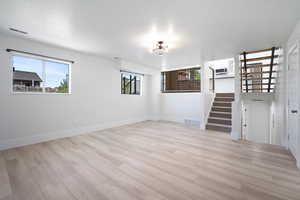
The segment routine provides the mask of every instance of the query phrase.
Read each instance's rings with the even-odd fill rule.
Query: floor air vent
[[[198,120],[185,119],[184,121],[185,125],[190,126],[200,127],[200,121]]]

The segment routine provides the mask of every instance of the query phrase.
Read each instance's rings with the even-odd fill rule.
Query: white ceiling
[[[120,57],[130,61],[156,67],[167,66],[193,65],[200,63],[201,59],[210,60],[230,57],[243,50],[250,50],[268,48],[274,45],[283,45],[300,17],[300,0],[101,0],[2,0],[0,8],[0,32],[7,34],[14,34],[8,31],[9,26],[29,32],[26,37],[32,39],[76,50],[108,57]],[[170,48],[168,55],[162,58],[154,55],[149,52],[155,41],[161,39],[168,41]]]

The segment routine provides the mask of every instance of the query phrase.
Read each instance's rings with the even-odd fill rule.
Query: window
[[[121,72],[121,94],[138,95],[142,94],[141,93],[141,75],[139,75],[132,73],[125,72]]]
[[[13,92],[17,92],[28,93],[26,92],[35,93],[70,93],[70,64],[68,63],[43,59],[39,58],[22,56],[18,55],[14,55],[12,58],[13,76]]]
[[[166,93],[170,93],[191,92],[200,92],[201,74],[200,68],[196,68],[192,68],[179,70],[172,71],[162,72],[162,86],[161,88],[162,92]]]

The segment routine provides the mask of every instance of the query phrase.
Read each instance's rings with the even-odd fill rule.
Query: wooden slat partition
[[[280,49],[276,47],[272,47],[272,48],[254,51],[248,52],[244,52],[240,54],[240,60],[241,66],[240,64],[241,91],[246,93],[251,92],[274,92],[275,82],[276,76],[275,75],[277,72],[278,61],[279,55],[277,50]],[[246,58],[251,53],[251,57]],[[263,86],[268,86],[264,89]]]
[[[256,74],[265,74],[274,73],[277,71],[263,71],[261,72],[252,72],[242,73],[243,76],[247,75]]]
[[[250,54],[262,53],[265,52],[272,51],[272,48],[268,48],[270,49],[266,49],[253,51],[246,52],[247,55]],[[280,48],[275,48],[275,50],[278,50]],[[244,53],[240,54],[242,57],[243,54]]]
[[[255,90],[256,91],[257,90],[258,91],[262,90],[260,91],[269,90],[268,88],[250,88],[247,90],[253,90],[251,91]],[[269,89],[271,90],[275,89],[273,88]],[[246,89],[243,90],[246,91]]]
[[[264,56],[256,58],[254,58],[246,59],[246,62],[257,61],[266,60],[277,58],[280,56],[276,55],[274,56]],[[244,62],[244,60],[240,60],[243,62]]]
[[[244,52],[244,72],[247,73],[247,65],[246,52]],[[248,80],[247,79],[249,78],[245,77],[246,85],[246,92],[248,92]]]
[[[270,78],[268,77],[263,77],[261,78],[247,78],[247,81],[254,80],[269,80]],[[270,77],[272,78],[271,79],[275,79],[275,77]]]
[[[269,85],[269,83],[258,83],[260,84],[254,83],[255,84],[250,83],[250,85],[248,82],[248,86],[257,85]],[[271,85],[275,85],[275,83],[271,83]],[[243,84],[243,86],[246,86],[246,84]]]
[[[247,69],[256,68],[263,68],[270,67],[270,64],[264,64],[260,65],[252,65],[254,66],[249,65],[248,64]],[[278,63],[274,63],[273,66],[278,66]]]
[[[272,53],[271,58],[272,56],[270,66],[269,81],[268,92],[270,92],[271,87],[270,83],[271,83],[272,74],[274,61],[275,51],[275,47],[272,48]]]

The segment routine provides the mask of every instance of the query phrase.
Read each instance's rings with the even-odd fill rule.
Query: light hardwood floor
[[[87,199],[96,200],[135,200],[139,199],[152,200],[183,200],[187,199],[208,200],[237,200],[246,199],[261,200],[300,199],[300,175],[295,165],[295,161],[287,150],[281,147],[269,145],[262,145],[245,142],[233,142],[228,135],[210,131],[201,131],[196,128],[189,128],[177,123],[148,121],[131,125],[110,129],[89,134],[32,145],[0,152],[0,200],[83,200]]]

